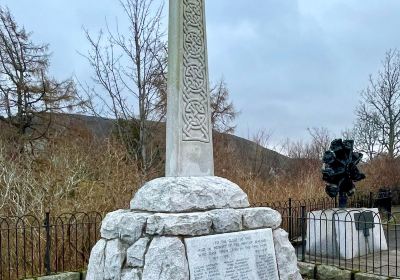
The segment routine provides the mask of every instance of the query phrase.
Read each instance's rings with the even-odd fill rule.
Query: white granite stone
[[[387,244],[380,218],[378,209],[374,208],[371,209],[365,208],[331,209],[323,211],[315,211],[308,213],[307,222],[307,244],[306,248],[308,253],[312,255],[318,255],[335,257],[339,256],[344,259],[349,259],[368,254],[387,250]],[[363,232],[356,229],[355,214],[360,212],[369,211],[374,213],[374,221],[375,227],[369,230],[369,235],[366,239]]]
[[[337,211],[334,215],[334,223],[335,231],[338,243],[338,251],[341,257],[348,259],[372,253],[377,253],[381,251],[386,251],[388,248],[380,217],[379,210],[376,208],[371,209],[363,208],[357,209],[346,209],[346,211]],[[369,230],[369,235],[366,239],[362,231],[356,230],[355,215],[357,213],[363,212],[365,211],[372,211],[374,216],[374,221],[375,227]]]
[[[332,222],[333,220],[332,218],[335,211],[331,209],[321,211],[313,211],[307,214],[306,252],[312,255],[336,256],[336,240],[334,237]]]
[[[293,246],[290,242],[288,237],[288,233],[281,229],[277,229],[273,231],[274,244],[275,248],[275,255],[276,255],[279,274],[280,280],[300,280],[303,278],[300,274],[299,269],[297,263],[297,258],[295,250]]]
[[[141,272],[139,270],[135,269],[123,269],[121,275],[121,280],[141,280]]]
[[[185,253],[185,247],[180,239],[175,237],[155,237],[152,241],[145,257],[145,264],[143,272],[142,280],[189,280],[189,274],[188,265]]]
[[[119,238],[123,241],[129,244],[132,244],[140,238],[143,232],[147,219],[151,215],[147,213],[139,213],[133,212],[129,210],[117,210],[119,211],[112,212],[106,215],[106,216],[102,222],[101,231],[101,237],[109,240],[112,239]]]
[[[86,280],[103,280],[104,278],[104,273],[105,253],[107,241],[103,239],[100,239],[95,245],[92,249],[91,251],[86,278]]]
[[[127,260],[126,262],[128,267],[138,267],[142,268],[144,265],[144,259],[148,244],[150,240],[148,237],[143,237],[145,238],[141,238],[128,248],[127,253]]]
[[[113,280],[121,278],[121,273],[122,269],[126,256],[126,248],[119,239],[115,239],[107,241],[105,252],[104,273],[104,280]]]
[[[155,214],[150,217],[147,222],[146,233],[152,235],[168,235],[181,236],[179,235],[188,236],[196,236],[208,234],[211,232],[211,228],[212,222],[211,218],[207,212],[197,212],[193,213],[169,214]]]
[[[279,280],[275,254],[273,237],[271,228],[258,230],[246,231],[190,238],[184,240],[186,245],[191,279],[240,279],[263,280],[269,279],[274,280]]]
[[[249,207],[248,197],[239,186],[223,178],[212,176],[206,177],[164,177],[153,180],[145,184],[136,194],[131,203],[131,209],[154,212],[184,212],[208,210],[226,208],[242,208]]]
[[[225,233],[238,231],[242,230],[242,215],[240,211],[233,209],[216,209],[218,210],[213,210],[208,212],[212,220],[212,226],[213,230],[217,233]]]
[[[242,214],[243,218],[243,224],[244,228],[249,229],[266,228],[270,228],[275,229],[279,227],[282,221],[281,214],[275,210],[265,207],[260,207],[256,208],[248,208],[240,210]]]

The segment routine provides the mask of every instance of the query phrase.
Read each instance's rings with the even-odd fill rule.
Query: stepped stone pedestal
[[[253,280],[264,279],[301,279],[297,266],[297,260],[294,249],[290,243],[286,232],[279,228],[282,216],[275,210],[268,208],[250,208],[247,196],[237,185],[225,179],[211,176],[192,178],[160,178],[149,182],[143,186],[133,199],[129,210],[119,210],[108,214],[102,222],[101,231],[101,240],[92,248],[87,276],[88,280],[120,279],[125,280],[199,280],[208,279],[218,280],[249,279]]]

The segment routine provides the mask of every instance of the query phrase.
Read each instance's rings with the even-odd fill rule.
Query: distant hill
[[[248,172],[257,172],[263,177],[267,178],[283,170],[287,169],[291,161],[291,159],[272,150],[263,147],[252,141],[233,135],[214,132],[214,142],[218,145],[222,145],[227,152],[231,153],[230,157],[236,160],[242,169]],[[58,114],[55,123],[59,124],[60,128],[64,127],[69,129],[78,127],[81,132],[82,128],[94,137],[101,139],[109,138],[112,133],[115,122],[115,120],[92,116],[73,114]],[[156,129],[156,138],[161,139],[160,148],[165,155],[165,123],[160,123],[153,129]]]

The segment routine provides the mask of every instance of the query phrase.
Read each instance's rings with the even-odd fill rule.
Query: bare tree
[[[307,129],[309,133],[312,138],[312,140],[308,148],[309,149],[308,153],[308,157],[310,158],[317,159],[322,159],[323,156],[325,151],[329,149],[332,138],[330,131],[326,128],[322,127],[320,128],[309,128]]]
[[[287,138],[283,145],[282,148],[283,153],[289,157],[295,159],[304,159],[315,160],[320,162],[325,151],[328,150],[332,139],[332,136],[330,132],[327,128],[322,127],[320,128],[308,128],[307,130],[310,136],[311,136],[311,140],[307,142],[301,140],[293,142],[288,139]]]
[[[379,143],[380,136],[380,132],[378,128],[379,118],[376,114],[372,114],[368,112],[365,106],[361,105],[357,110],[357,120],[355,125],[353,131],[355,142],[356,149],[363,153],[367,155],[368,159],[372,160],[374,156],[382,152],[382,147]]]
[[[100,31],[97,37],[94,37],[85,29],[86,37],[91,47],[85,57],[92,68],[93,72],[92,78],[96,85],[101,87],[102,91],[98,91],[97,88],[84,87],[85,92],[97,103],[103,104],[107,114],[118,120],[116,128],[119,137],[124,143],[128,151],[141,165],[141,170],[145,173],[152,165],[155,153],[151,152],[150,145],[152,120],[157,122],[160,118],[159,111],[160,94],[166,87],[166,69],[167,61],[165,35],[161,25],[161,20],[163,5],[157,6],[154,0],[120,0],[120,4],[129,23],[129,27],[125,33],[117,25],[113,31],[108,24],[105,32]]]
[[[49,127],[51,118],[49,113],[60,111],[67,108],[71,108],[76,100],[75,83],[70,79],[60,82],[48,77],[49,60],[48,45],[43,44],[39,45],[31,41],[31,33],[26,32],[24,28],[19,27],[9,10],[0,6],[0,121],[5,123],[11,127],[15,128],[19,135],[19,140],[34,140],[43,137],[46,133]]]
[[[361,104],[357,110],[358,118],[357,128],[364,133],[373,133],[369,136],[365,139],[371,143],[363,143],[371,148],[372,143],[375,148],[376,142],[378,142],[382,150],[387,153],[390,158],[394,158],[399,155],[400,149],[400,52],[396,49],[387,51],[382,64],[382,68],[375,77],[371,75],[369,79],[369,84],[367,88],[361,92]]]
[[[271,141],[272,133],[271,131],[263,130],[258,130],[253,136],[251,141],[255,144],[251,147],[255,150],[251,151],[253,154],[251,170],[251,174],[252,178],[258,178],[263,175],[263,171],[267,168],[272,168],[269,171],[273,172],[270,159],[267,154],[267,148]]]
[[[219,132],[224,133],[233,133],[236,127],[233,123],[236,118],[239,112],[235,110],[233,103],[229,99],[229,90],[224,79],[221,79],[215,87],[211,89],[211,119],[214,129]]]

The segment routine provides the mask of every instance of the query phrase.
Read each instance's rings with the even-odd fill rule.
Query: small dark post
[[[306,241],[306,206],[301,206],[301,226],[302,246],[302,262],[305,262]]]
[[[292,228],[293,223],[292,208],[292,200],[293,199],[289,198],[289,203],[288,201],[289,210],[288,208],[289,214],[288,212],[289,218],[288,230],[289,232],[289,240],[292,240],[293,235]]]
[[[372,208],[373,206],[373,192],[370,192],[369,195],[369,208]]]
[[[46,234],[46,246],[45,259],[45,263],[46,275],[50,275],[51,274],[50,255],[51,238],[50,233],[50,211],[47,209],[46,208],[45,219],[44,223]]]
[[[339,208],[346,208],[347,206],[347,204],[348,198],[346,193],[340,192],[339,195]]]

